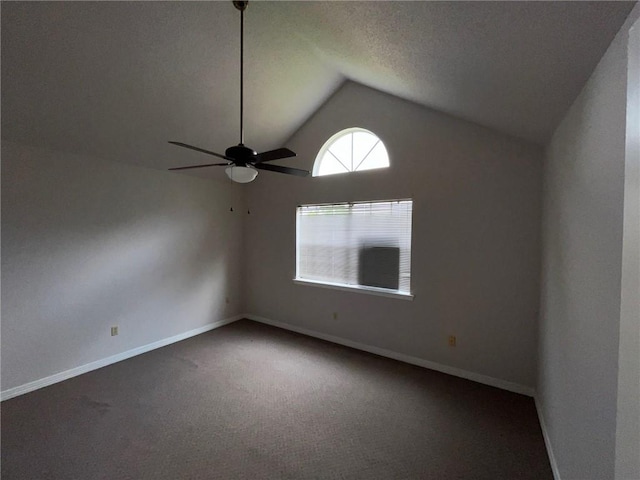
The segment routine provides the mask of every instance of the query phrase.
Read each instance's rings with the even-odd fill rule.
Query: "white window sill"
[[[354,292],[378,296],[395,298],[412,301],[414,297],[413,294],[380,288],[364,286],[342,284],[317,281],[298,278],[294,278],[293,281],[295,284],[320,287],[350,292]]]

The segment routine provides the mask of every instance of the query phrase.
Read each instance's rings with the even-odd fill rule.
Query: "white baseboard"
[[[553,474],[555,480],[561,480],[560,474],[547,430],[545,421],[542,409],[537,395],[535,395],[534,400],[542,432],[551,467]]]
[[[105,358],[77,367],[0,392],[0,402],[68,379],[121,361],[180,341],[206,332],[244,318],[243,314],[232,317],[208,324],[204,326],[167,338],[139,347]]]
[[[534,396],[534,389],[530,387],[480,374],[426,360],[424,359],[403,354],[373,346],[368,345],[335,336],[314,331],[251,314],[244,314],[245,318],[259,322],[324,340],[378,355],[459,377],[474,381],[483,384],[532,397]]]

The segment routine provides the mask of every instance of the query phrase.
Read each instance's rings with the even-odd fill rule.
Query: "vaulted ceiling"
[[[346,80],[350,80],[537,143],[545,143],[624,21],[635,2],[282,2],[252,1],[245,14],[245,143],[259,151],[278,147]],[[205,162],[212,158],[166,144],[167,140],[177,140],[220,152],[239,141],[239,13],[229,1],[219,2],[2,2],[2,139],[26,144],[158,168]],[[206,169],[196,174],[210,177]]]

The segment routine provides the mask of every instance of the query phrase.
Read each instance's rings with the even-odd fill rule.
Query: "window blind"
[[[412,200],[384,201],[322,205],[305,205],[297,208],[297,270],[296,275],[298,279],[345,285],[382,288],[410,293]]]

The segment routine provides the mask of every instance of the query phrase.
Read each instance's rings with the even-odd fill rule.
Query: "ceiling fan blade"
[[[231,164],[227,163],[214,163],[212,164],[205,164],[189,166],[179,167],[170,168],[167,170],[184,170],[191,169],[208,167],[213,166],[227,166]]]
[[[305,177],[310,175],[309,171],[282,166],[276,165],[267,164],[259,163],[255,164],[255,168],[260,169],[281,173],[300,176]]]
[[[282,148],[274,150],[256,154],[256,159],[254,163],[259,163],[281,159],[285,158],[294,157],[296,156],[296,153],[286,148]]]
[[[192,146],[184,143],[172,141],[169,141],[168,143],[193,150],[203,153],[219,157],[228,160],[233,161],[233,159],[221,154],[203,149],[198,147]]]

